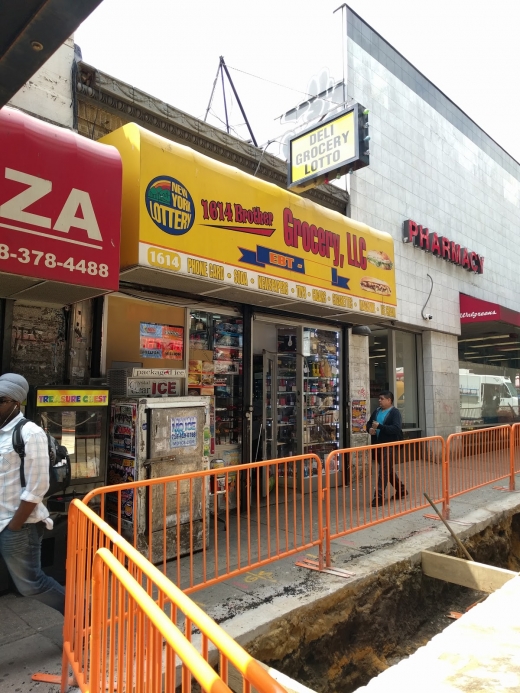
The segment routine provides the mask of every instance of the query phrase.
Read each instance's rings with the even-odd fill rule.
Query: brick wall
[[[13,314],[12,346],[10,370],[23,374],[31,385],[60,384],[64,383],[66,363],[66,312],[63,308],[45,307],[38,305],[28,305],[18,302],[14,305]]]
[[[102,137],[125,125],[129,121],[107,111],[102,108],[84,101],[80,97],[78,100],[78,133],[83,136],[96,141]]]

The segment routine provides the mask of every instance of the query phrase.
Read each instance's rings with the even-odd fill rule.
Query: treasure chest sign
[[[374,318],[396,318],[396,302],[393,242],[391,236],[329,210],[269,183],[260,180],[138,127],[134,124],[129,124],[102,139],[118,149],[123,159],[123,208],[121,265],[123,277],[164,286],[166,272],[169,276],[168,285],[183,291],[209,292],[233,286],[226,296],[257,305],[283,305],[293,310],[306,303],[317,314],[368,313]]]

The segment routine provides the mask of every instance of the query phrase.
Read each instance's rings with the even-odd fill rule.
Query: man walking
[[[13,447],[13,430],[22,417],[20,407],[27,397],[29,385],[23,376],[11,372],[0,376],[0,553],[3,557],[15,586],[22,595],[34,598],[63,613],[65,604],[65,589],[41,570],[41,544],[45,526],[51,530],[53,523],[42,500],[49,487],[49,457],[47,436],[41,428],[31,421],[23,426],[22,433],[26,454],[24,467],[25,477],[25,487],[21,487],[20,470],[21,459]]]
[[[371,444],[378,444],[403,440],[401,412],[393,406],[394,396],[390,390],[380,392],[379,399],[379,406],[371,415],[367,425],[368,432],[372,437]],[[389,482],[394,487],[397,499],[404,498],[408,493],[403,483],[399,479],[393,466],[398,463],[396,446],[375,449],[378,463],[378,474],[372,507],[380,507],[383,503],[385,490]]]

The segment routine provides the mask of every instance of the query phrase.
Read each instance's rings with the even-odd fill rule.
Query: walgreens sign
[[[460,294],[460,315],[461,323],[471,323],[496,321],[520,328],[520,313],[511,309],[506,308],[498,304],[486,301],[464,294]]]
[[[122,168],[120,155],[114,148],[93,142],[74,133],[48,124],[11,109],[3,108],[0,112],[0,272],[107,290],[117,290],[119,283],[119,262]]]

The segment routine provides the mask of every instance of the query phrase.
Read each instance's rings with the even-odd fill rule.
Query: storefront
[[[405,439],[421,437],[422,433],[420,408],[422,387],[422,372],[420,366],[422,359],[422,340],[420,334],[378,326],[371,329],[372,333],[369,338],[370,381],[370,408],[372,412],[378,405],[378,394],[385,389],[389,389],[394,393],[395,405],[401,412]]]
[[[46,123],[9,108],[2,108],[0,115],[0,372],[13,371],[22,373],[33,387],[28,398],[26,414],[43,426],[68,449],[72,465],[72,475],[69,491],[81,494],[106,483],[106,452],[108,389],[88,385],[92,356],[92,343],[89,337],[92,300],[118,288],[122,173],[120,155],[114,148],[93,142],[67,130]],[[47,572],[63,581],[65,566],[66,511],[71,496],[61,494],[46,501],[54,517],[54,527],[42,543],[42,563]],[[6,587],[7,575],[4,564],[0,561],[0,589]],[[78,374],[79,388],[74,385],[74,368]]]
[[[389,236],[131,124],[102,139],[118,149],[123,159],[123,212],[120,292],[107,298],[105,316],[104,366],[109,375],[176,369],[180,393],[213,397],[211,456],[230,464],[315,452],[323,458],[334,449],[350,442],[352,416],[349,398],[349,325],[388,325],[396,316],[393,243]],[[362,406],[367,410],[366,387]]]
[[[0,300],[2,326],[1,367],[3,371],[14,369],[24,373],[32,385],[71,383],[73,368],[82,373],[80,382],[88,383],[90,347],[89,335],[91,308],[89,299],[117,289],[119,282],[119,257],[121,201],[121,158],[114,148],[99,144],[11,109],[3,108],[0,112]]]
[[[459,355],[459,381],[461,426],[465,430],[519,421],[518,395],[520,391],[520,313],[491,302],[482,300],[460,293],[461,335],[458,341]]]

